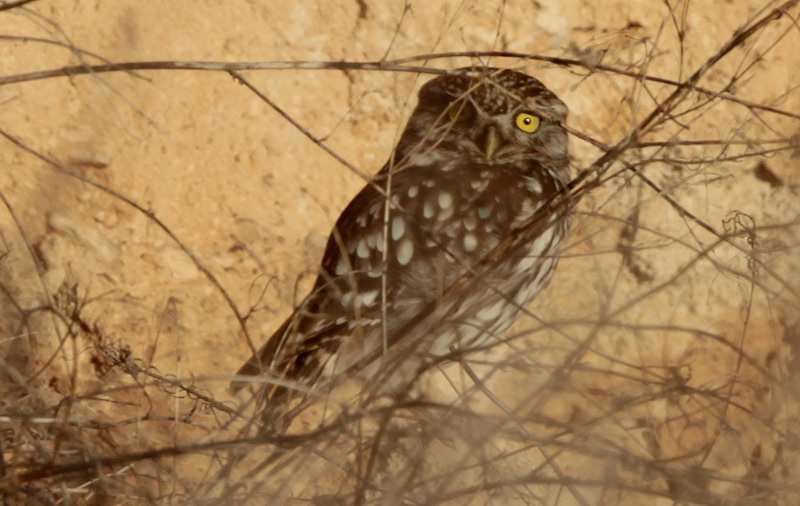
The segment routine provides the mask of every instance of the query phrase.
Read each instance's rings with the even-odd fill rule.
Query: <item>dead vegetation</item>
[[[798,503],[798,351],[800,347],[800,202],[797,2],[736,2],[721,10],[686,0],[640,8],[621,0],[612,14],[577,1],[553,6],[416,2],[384,12],[368,1],[320,13],[303,1],[285,12],[273,5],[235,5],[228,14],[188,1],[154,13],[138,3],[112,7],[35,1],[0,3],[0,185],[4,212],[0,222],[0,496],[5,504],[310,504],[783,505]],[[484,61],[525,70],[546,82],[571,107],[572,196],[579,200],[575,229],[554,281],[494,348],[424,372],[413,383],[427,395],[386,398],[352,381],[313,403],[283,431],[264,431],[249,399],[227,395],[229,376],[303,295],[333,218],[388,153],[426,73]],[[310,22],[291,17],[292,9],[309,9]],[[544,37],[530,41],[528,19]],[[187,40],[204,50],[186,51]]]

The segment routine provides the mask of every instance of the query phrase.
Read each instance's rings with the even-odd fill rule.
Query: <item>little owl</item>
[[[536,79],[517,71],[478,67],[455,71],[432,79],[421,88],[417,106],[388,162],[346,207],[331,231],[314,289],[257,353],[240,370],[231,390],[238,391],[250,375],[269,375],[262,393],[273,406],[287,401],[293,384],[305,390],[334,378],[355,376],[368,379],[370,385],[390,384],[406,389],[423,367],[491,345],[550,280],[570,225],[570,204],[566,192],[569,178],[565,104]]]

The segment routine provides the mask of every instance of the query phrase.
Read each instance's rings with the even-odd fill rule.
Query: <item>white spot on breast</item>
[[[480,192],[484,191],[487,187],[488,185],[488,181],[484,180],[473,180],[470,184],[472,188],[473,189],[479,192]]]
[[[424,154],[422,155],[413,156],[411,160],[410,159],[410,164],[417,166],[427,166],[439,161],[439,157],[434,157],[429,154]]]
[[[378,291],[373,291],[359,294],[356,300],[356,304],[360,306],[371,306],[375,301],[378,295]]]
[[[426,218],[431,218],[434,214],[434,210],[432,202],[426,201],[423,206],[423,216]]]
[[[478,216],[482,219],[488,219],[491,214],[491,212],[489,208],[485,207],[479,207],[477,211],[478,212]]]
[[[538,179],[531,177],[524,177],[526,187],[532,192],[537,193],[537,194],[542,193],[543,189],[541,184]]]
[[[486,307],[477,312],[477,316],[481,321],[485,322],[489,322],[494,320],[500,315],[503,308],[506,304],[504,300],[500,300],[491,306]]]
[[[412,198],[416,196],[418,194],[419,188],[417,185],[416,185],[409,187],[409,188],[407,192],[408,196]]]
[[[432,180],[426,180],[423,182],[423,186],[430,188],[434,186],[434,181]]]
[[[335,269],[335,274],[339,276],[340,276],[348,272],[348,267],[344,259],[340,259],[338,263],[336,264]]]
[[[464,227],[467,231],[471,231],[475,229],[477,226],[477,220],[475,216],[471,214],[466,217],[465,217],[463,222],[464,226]]]
[[[359,240],[356,252],[359,257],[365,259],[369,257],[369,248],[365,239]]]
[[[541,254],[545,252],[550,248],[553,237],[554,230],[552,226],[543,232],[539,237],[535,239],[531,245],[529,250],[537,254]]]
[[[366,227],[367,223],[367,215],[365,214],[361,214],[356,220],[358,225],[362,227]]]
[[[397,240],[401,238],[405,232],[405,223],[404,219],[400,216],[395,216],[392,220],[391,232],[391,236],[393,240]]]
[[[478,245],[478,241],[475,235],[471,233],[467,233],[463,239],[463,247],[465,251],[470,252],[476,249]]]
[[[520,271],[526,271],[530,269],[540,258],[539,256],[528,255],[523,257],[517,264],[516,269]]]
[[[344,294],[343,294],[341,298],[341,304],[346,307],[350,305],[352,305],[351,304],[353,300],[353,296],[352,292],[348,292]]]
[[[449,208],[452,204],[453,200],[451,195],[447,192],[441,191],[438,196],[438,203],[440,208],[444,209]]]
[[[414,252],[414,248],[413,244],[409,239],[405,239],[398,245],[396,253],[398,262],[401,265],[405,265],[409,263],[412,257]]]

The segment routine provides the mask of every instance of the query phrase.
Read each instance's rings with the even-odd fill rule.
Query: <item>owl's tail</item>
[[[336,339],[349,328],[346,320],[332,318],[325,312],[316,312],[316,304],[307,300],[273,333],[261,349],[240,368],[230,386],[230,394],[235,394],[245,386],[257,382],[245,380],[245,376],[262,376],[280,378],[282,382],[289,381],[296,381],[309,386],[318,378],[326,362],[338,349],[341,339]],[[278,397],[286,397],[288,387],[265,384],[266,388],[260,389],[268,392],[267,397],[273,401]],[[315,312],[307,312],[309,306],[315,308]]]
[[[240,377],[249,376],[260,376],[272,371],[272,364],[280,346],[289,331],[290,327],[296,319],[296,313],[290,316],[270,337],[257,353],[250,358],[236,373],[237,379],[232,380],[229,390],[232,396],[246,386],[255,383]]]

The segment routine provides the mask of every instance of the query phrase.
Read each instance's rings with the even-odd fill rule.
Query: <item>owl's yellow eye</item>
[[[459,101],[459,102],[452,103],[448,109],[448,114],[450,118],[454,121],[462,121],[471,118],[473,111],[472,106],[468,103],[463,102]]]
[[[527,133],[532,133],[538,130],[540,123],[540,119],[536,116],[532,114],[523,112],[517,115],[515,121],[517,127],[521,130]]]

